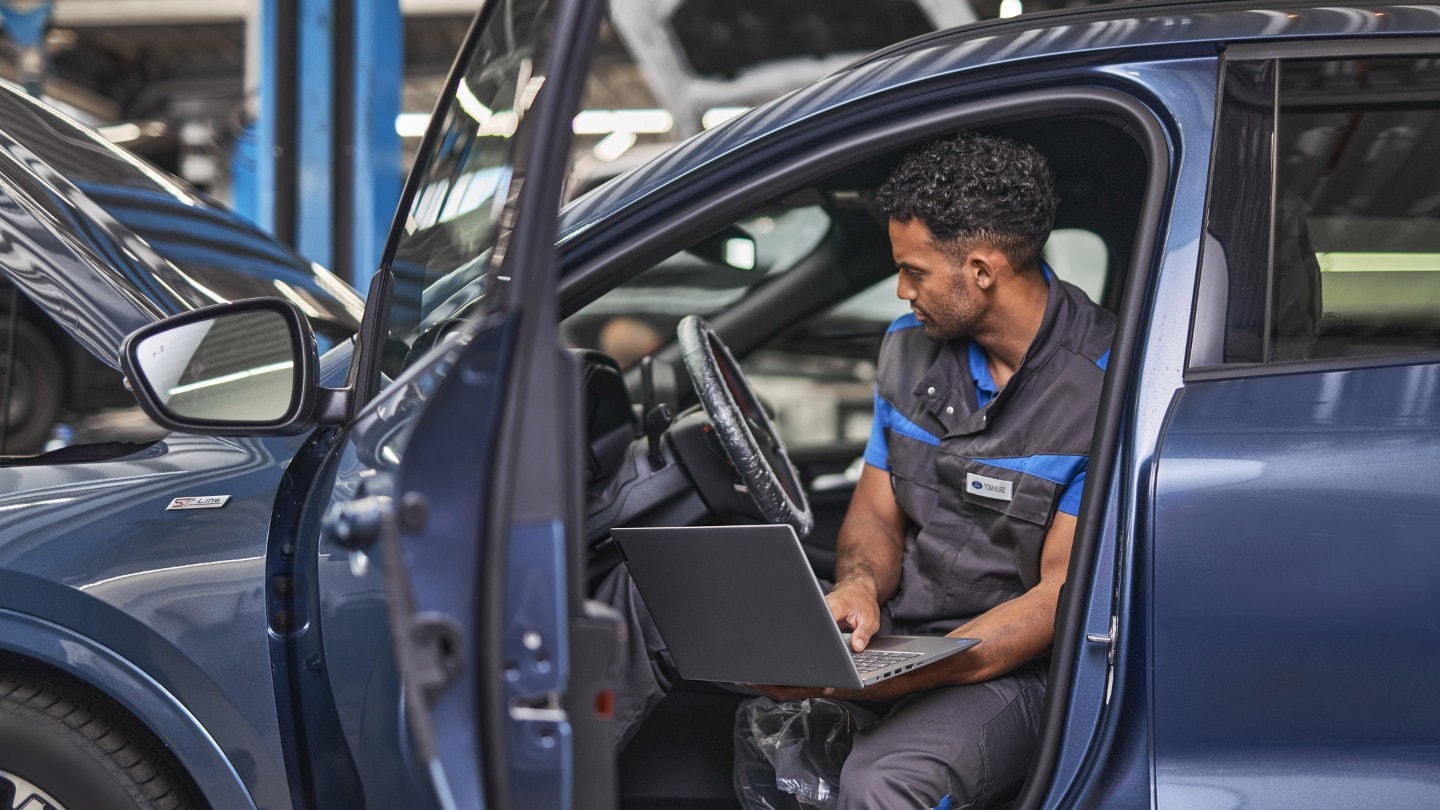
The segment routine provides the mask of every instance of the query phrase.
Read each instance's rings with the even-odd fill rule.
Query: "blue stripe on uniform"
[[[1107,371],[1108,362],[1111,352],[1108,348],[1095,362],[1098,367],[1103,371]]]
[[[887,333],[901,330],[909,328],[916,328],[921,326],[913,310],[897,318],[891,323],[887,329]]]
[[[977,458],[972,460],[993,466],[1025,473],[1063,485],[1057,509],[1071,515],[1078,515],[1085,479],[1088,457],[1083,455],[1050,455],[1038,454],[1033,456],[1010,458]]]
[[[865,462],[880,469],[888,471],[888,438],[885,431],[889,430],[933,446],[939,446],[940,439],[922,428],[899,412],[892,403],[880,396],[877,390],[875,397],[874,418],[871,435],[864,454]]]
[[[997,467],[1021,472],[1060,484],[1069,484],[1079,472],[1083,472],[1086,466],[1087,455],[1050,455],[1038,454],[1030,456],[1010,458],[972,458],[971,460]]]
[[[1081,470],[1076,476],[1065,488],[1062,493],[1057,507],[1058,511],[1074,516],[1078,516],[1086,478],[1086,470]]]

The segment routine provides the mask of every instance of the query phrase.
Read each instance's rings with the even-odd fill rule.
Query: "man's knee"
[[[955,789],[948,764],[930,752],[907,749],[893,745],[893,741],[863,740],[864,734],[857,736],[855,745],[842,770],[840,786],[840,806],[846,810],[861,810],[865,808],[932,808]]]

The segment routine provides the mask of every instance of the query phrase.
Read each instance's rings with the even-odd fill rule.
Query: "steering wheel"
[[[676,332],[687,371],[716,435],[763,518],[770,523],[791,525],[799,537],[805,538],[813,527],[814,519],[798,475],[789,459],[779,435],[729,350],[706,321],[690,314],[680,321]]]

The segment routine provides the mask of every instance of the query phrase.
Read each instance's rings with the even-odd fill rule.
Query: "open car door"
[[[596,37],[603,3],[598,0],[492,0],[482,9],[450,78],[408,184],[371,300],[389,303],[376,309],[356,379],[359,401],[373,400],[350,438],[362,458],[392,470],[384,498],[351,500],[345,507],[353,522],[373,508],[380,541],[369,551],[383,569],[411,737],[442,807],[569,807],[578,795],[592,808],[613,802],[612,745],[603,672],[617,631],[611,622],[587,619],[578,572],[580,473],[576,368],[557,340],[555,237],[560,196],[569,161],[571,127]]]

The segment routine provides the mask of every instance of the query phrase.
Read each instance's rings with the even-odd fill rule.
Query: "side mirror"
[[[174,316],[133,332],[122,346],[121,365],[127,380],[145,413],[166,429],[205,435],[289,434],[302,432],[317,423],[317,401],[322,393],[316,381],[317,351],[309,324],[292,303],[279,299],[254,299],[212,306]]]

